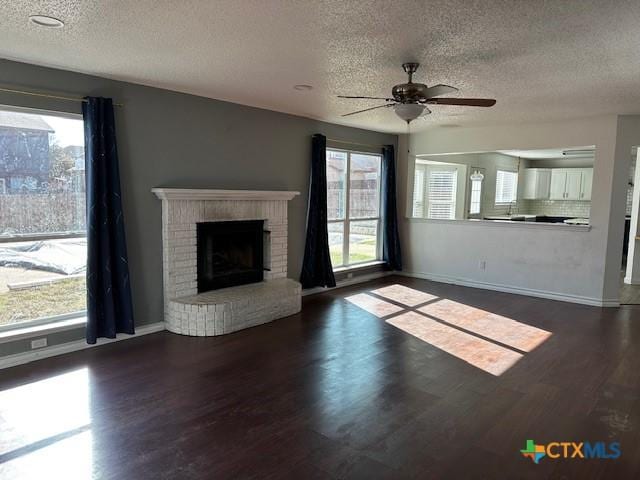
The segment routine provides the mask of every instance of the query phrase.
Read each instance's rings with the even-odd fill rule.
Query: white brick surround
[[[287,203],[299,192],[156,188],[152,190],[162,201],[163,271],[165,325],[168,330],[178,334],[203,336],[218,335],[253,326],[296,313],[300,310],[301,284],[287,278]],[[197,266],[196,223],[227,220],[264,220],[265,235],[264,242],[265,281],[260,283],[238,286],[197,294]]]

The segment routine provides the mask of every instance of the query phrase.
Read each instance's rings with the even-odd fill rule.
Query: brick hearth
[[[300,311],[301,288],[298,282],[287,279],[287,204],[299,192],[156,188],[152,190],[162,201],[163,273],[165,322],[167,329],[175,333],[198,336],[220,335],[263,323]],[[197,264],[196,223],[201,222],[224,221],[231,220],[264,220],[265,235],[264,242],[265,282],[227,288],[197,294]]]

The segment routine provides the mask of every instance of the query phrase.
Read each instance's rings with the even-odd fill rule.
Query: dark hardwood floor
[[[640,476],[640,306],[604,309],[388,276],[382,280],[304,298],[303,313],[266,325],[218,338],[185,337],[163,332],[0,371],[0,478],[205,479],[274,478],[315,479],[335,478],[446,479],[484,478],[629,479]],[[538,465],[520,454],[528,438],[540,444],[555,441],[620,442],[622,454],[619,459],[541,459]],[[397,283],[435,296],[391,294],[386,298],[371,291]]]

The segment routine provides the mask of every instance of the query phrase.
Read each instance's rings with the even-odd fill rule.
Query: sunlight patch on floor
[[[432,294],[397,284],[346,297],[347,301],[380,318],[385,318],[386,322],[480,369],[497,376],[505,372],[526,354],[539,346],[550,337],[552,333],[516,320],[455,301],[438,297]]]
[[[437,302],[423,306],[417,310],[432,317],[463,329],[483,336],[525,352],[531,351],[545,341],[552,333],[517,321],[512,319],[447,299],[443,299]]]
[[[344,298],[351,303],[376,316],[380,318],[385,317],[404,310],[403,308],[365,293],[361,293]]]
[[[446,325],[415,312],[407,312],[387,320],[386,322],[462,360],[493,375],[498,376],[506,371],[524,356],[522,354]]]
[[[81,479],[92,478],[92,448],[90,402],[90,382],[88,368],[83,368],[71,372],[9,389],[0,392],[0,478],[50,478]]]
[[[15,479],[53,479],[76,480],[87,480],[98,477],[94,475],[92,430],[86,430],[76,434],[15,457],[5,462],[0,462],[0,478]]]
[[[401,285],[395,284],[370,291],[374,294],[388,299],[408,307],[413,307],[436,299],[439,298],[428,293],[424,292]]]

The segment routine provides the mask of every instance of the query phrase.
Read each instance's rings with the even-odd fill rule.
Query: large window
[[[83,123],[80,116],[45,112],[23,111],[0,108],[0,331],[29,323],[40,323],[82,315],[86,309],[85,271],[86,267],[86,228]]]
[[[380,181],[381,155],[358,153],[340,150],[327,150],[327,180],[328,226],[331,261],[334,268],[377,260],[381,257],[379,251],[380,211]]]
[[[515,202],[517,198],[517,182],[518,176],[517,172],[501,170],[497,170],[496,179],[496,185],[495,204],[501,204]]]

